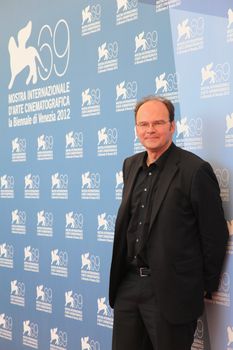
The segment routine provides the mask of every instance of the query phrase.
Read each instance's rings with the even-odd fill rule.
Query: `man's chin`
[[[153,151],[153,150],[155,151],[159,149],[160,147],[161,146],[157,143],[153,142],[154,143],[150,142],[148,142],[144,144],[144,147],[149,150]]]

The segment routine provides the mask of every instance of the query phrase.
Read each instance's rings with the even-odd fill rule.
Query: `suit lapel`
[[[166,195],[168,189],[178,169],[179,158],[174,145],[171,152],[161,173],[159,178],[156,196],[153,200],[151,213],[151,217],[149,225],[149,229],[147,231],[146,236],[143,237],[143,243],[141,249],[143,248],[147,240],[154,222],[155,221],[161,205]],[[142,159],[145,153],[140,153],[142,154],[138,154],[138,158],[132,160],[131,164],[129,164],[125,174],[126,178],[125,191],[119,211],[118,216],[119,220],[125,220],[126,216],[126,213],[129,213],[129,209],[130,199],[132,192],[133,186],[135,182]]]
[[[176,152],[177,148],[173,146],[174,147],[169,155],[165,165],[161,173],[159,178],[157,190],[155,198],[153,200],[151,212],[151,216],[148,230],[146,230],[146,236],[143,237],[143,243],[141,248],[142,250],[147,241],[151,231],[152,226],[156,219],[160,208],[163,201],[165,197],[169,187],[174,177],[178,170],[179,157],[177,151]]]
[[[125,191],[124,194],[120,208],[120,212],[122,213],[122,219],[125,215],[125,214],[127,211],[126,207],[129,205],[130,201],[130,197],[132,193],[132,191],[138,172],[142,162],[142,160],[145,154],[145,152],[138,154],[138,158],[132,160],[130,165],[127,166],[130,167],[126,169],[126,173],[125,175],[126,181],[124,191]]]
[[[172,162],[170,161],[172,160],[168,159],[166,164],[160,175],[159,179],[158,184],[156,195],[152,205],[151,216],[149,228],[149,232],[151,228],[155,220],[161,205],[164,199],[170,184],[176,173],[178,169],[177,163],[176,162]]]

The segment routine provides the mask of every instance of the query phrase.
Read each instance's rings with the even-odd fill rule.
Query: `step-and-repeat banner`
[[[148,94],[161,95],[172,100],[176,108],[177,129],[174,138],[176,144],[193,152],[208,160],[212,165],[219,181],[230,237],[226,259],[221,278],[219,290],[207,304],[205,313],[198,323],[193,350],[233,350],[233,308],[232,303],[233,259],[233,193],[233,91],[233,2],[228,0],[219,1],[173,0],[116,0],[48,1],[10,0],[1,5],[0,20],[0,208],[0,350],[38,349],[43,350],[111,350],[113,314],[108,302],[108,280],[115,220],[122,194],[122,162],[125,157],[143,150],[135,134],[133,110],[136,100]]]

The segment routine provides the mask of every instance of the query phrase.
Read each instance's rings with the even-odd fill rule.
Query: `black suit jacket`
[[[166,319],[173,323],[183,323],[198,318],[203,312],[203,299],[204,291],[211,292],[217,290],[226,249],[228,234],[227,226],[224,216],[218,183],[215,175],[210,165],[199,157],[172,144],[171,149],[165,165],[160,175],[156,195],[153,201],[149,228],[143,242],[140,254],[145,255],[150,266],[154,292],[158,299],[161,311]],[[141,160],[145,153],[143,152],[126,159],[123,166],[124,187],[122,200],[117,216],[110,276],[109,303],[113,307],[119,285],[126,272],[126,257],[127,251],[126,234],[129,221],[129,214],[130,198]]]

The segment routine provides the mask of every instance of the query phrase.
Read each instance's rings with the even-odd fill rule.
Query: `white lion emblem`
[[[44,70],[46,71],[48,70],[44,67],[38,52],[36,48],[31,46],[27,47],[26,48],[26,44],[31,34],[32,28],[32,23],[33,22],[29,21],[26,26],[21,29],[18,33],[18,43],[16,43],[15,38],[11,36],[9,40],[8,47],[9,52],[10,56],[10,60],[11,78],[8,87],[10,89],[12,88],[14,81],[16,77],[24,68],[29,67],[29,73],[26,82],[27,86],[31,80],[34,85],[37,81],[37,60]]]

